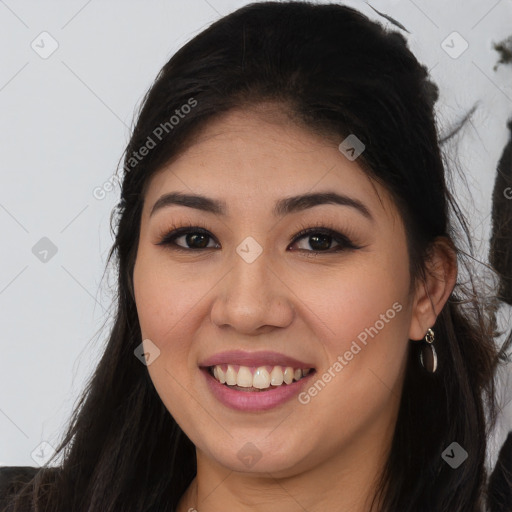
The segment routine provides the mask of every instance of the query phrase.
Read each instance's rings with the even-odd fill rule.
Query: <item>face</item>
[[[153,175],[146,192],[133,279],[136,303],[145,350],[156,355],[147,368],[162,402],[195,445],[199,456],[213,465],[239,471],[288,476],[337,459],[347,461],[364,452],[379,451],[389,440],[396,420],[412,318],[411,277],[403,223],[387,192],[337,149],[340,142],[331,142],[264,110],[232,111],[208,126],[187,151]],[[178,204],[168,199],[152,210],[162,196],[173,193],[203,196],[220,203],[221,211],[208,211],[200,201]],[[338,202],[327,202],[323,199],[281,202],[292,197],[313,194],[338,194]],[[209,372],[217,362],[216,377]]]

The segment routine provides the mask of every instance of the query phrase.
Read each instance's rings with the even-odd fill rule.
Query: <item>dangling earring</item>
[[[426,334],[424,339],[426,343],[423,343],[420,352],[420,360],[423,367],[430,373],[434,373],[437,368],[437,355],[433,344],[434,340],[434,332],[430,327]]]

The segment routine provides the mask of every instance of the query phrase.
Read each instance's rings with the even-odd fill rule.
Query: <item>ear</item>
[[[425,274],[423,278],[419,278],[415,289],[409,337],[412,340],[419,340],[423,339],[428,329],[434,325],[438,315],[444,306],[455,286],[457,275],[457,259],[455,249],[451,240],[446,237],[437,237],[432,245],[425,263]]]

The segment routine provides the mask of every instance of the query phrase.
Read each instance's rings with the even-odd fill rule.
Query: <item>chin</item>
[[[274,476],[286,477],[294,475],[302,470],[299,466],[307,458],[305,454],[290,446],[284,448],[282,442],[270,442],[263,443],[263,439],[259,444],[257,440],[255,442],[247,441],[234,441],[226,449],[219,452],[218,444],[213,451],[209,451],[211,457],[220,465],[232,471],[244,473],[251,473],[264,475],[270,473]],[[241,446],[238,450],[233,451],[233,445]],[[277,445],[281,446],[281,450],[277,451]],[[296,446],[300,447],[302,443],[297,443]]]

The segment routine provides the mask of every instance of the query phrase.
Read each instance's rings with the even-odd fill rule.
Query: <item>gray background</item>
[[[109,308],[114,294],[115,276],[108,274],[101,280],[112,241],[108,219],[120,193],[112,177],[128,138],[136,107],[163,64],[183,44],[216,19],[249,2],[229,0],[151,1],[31,1],[0,0],[0,131],[1,148],[0,229],[2,236],[0,275],[1,374],[0,421],[0,465],[38,465],[45,462],[69,418],[72,407],[99,358],[111,324]],[[491,44],[512,34],[512,1],[442,0],[373,0],[372,6],[400,21],[412,34],[406,34],[415,55],[428,66],[442,93],[437,112],[441,129],[446,132],[478,101],[478,108],[449,154],[465,169],[470,191],[457,183],[458,197],[469,216],[480,258],[487,259],[492,190],[497,162],[508,136],[506,122],[512,115],[512,65],[492,69],[499,58]],[[512,424],[511,404],[507,405],[494,439],[491,459]],[[389,26],[363,1],[344,2]],[[510,325],[510,310],[504,307],[500,314],[501,325]],[[510,383],[501,387],[504,403],[512,398]],[[487,279],[482,268],[476,273]],[[511,377],[508,369],[502,382]]]

